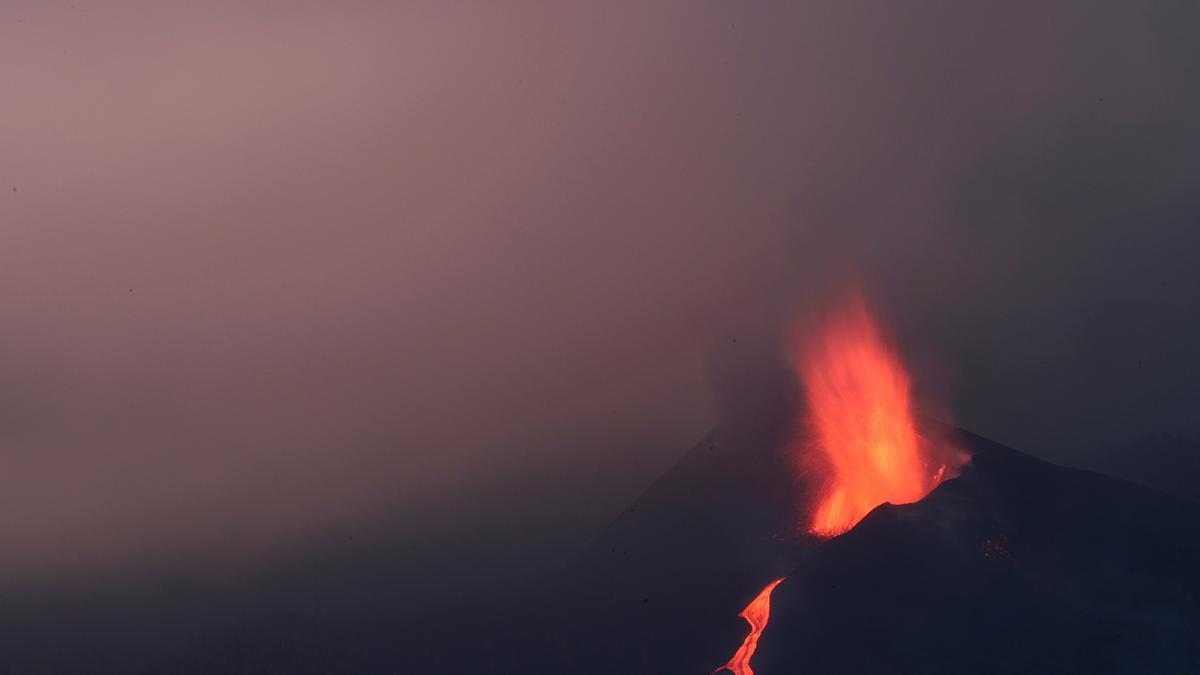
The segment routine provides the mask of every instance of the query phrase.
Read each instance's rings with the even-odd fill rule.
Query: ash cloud
[[[194,583],[331,549],[352,561],[389,560],[413,588],[490,587],[509,575],[534,574],[581,544],[714,423],[786,409],[791,383],[781,369],[780,330],[800,308],[856,277],[904,344],[920,386],[936,387],[960,425],[1044,457],[1086,463],[1091,448],[1160,433],[1195,434],[1196,305],[1200,159],[1197,6],[1186,3],[1019,2],[996,5],[860,3],[659,4],[652,8],[352,3],[337,7],[261,2],[190,6],[124,2],[97,8],[9,2],[0,10],[0,73],[7,84],[0,133],[0,457],[0,528],[9,549],[0,582],[12,588],[152,570]],[[344,546],[356,533],[377,549]]]

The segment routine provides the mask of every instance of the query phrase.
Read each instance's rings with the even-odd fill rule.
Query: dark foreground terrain
[[[782,461],[765,452],[752,469],[741,462],[723,462],[721,451],[704,443],[614,524],[564,580],[562,593],[550,602],[558,629],[547,650],[558,672],[705,673],[726,661],[747,631],[737,613],[769,580],[787,576],[773,595],[772,616],[752,664],[759,675],[821,673],[1200,673],[1200,509],[1196,503],[1091,472],[1056,466],[958,430],[941,432],[973,456],[969,467],[916,504],[879,507],[850,532],[826,542],[780,537],[790,523]]]
[[[751,443],[713,433],[663,476],[560,574],[505,601],[416,616],[401,606],[330,616],[299,611],[248,617],[159,647],[160,656],[135,670],[106,650],[103,640],[33,645],[9,630],[0,672],[289,673],[574,673],[704,675],[727,661],[747,633],[738,613],[770,580],[787,577],[772,595],[772,615],[752,664],[757,675],[863,674],[1114,673],[1179,675],[1200,672],[1200,503],[1099,474],[1050,464],[965,432],[941,427],[925,431],[972,454],[971,464],[915,505],[881,505],[848,533],[827,541],[796,534],[796,481],[774,442]]]

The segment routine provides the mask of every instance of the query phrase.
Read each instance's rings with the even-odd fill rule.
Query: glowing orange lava
[[[736,675],[755,675],[749,662],[757,648],[760,637],[769,620],[770,610],[770,594],[785,579],[781,578],[767,585],[749,604],[739,615],[749,623],[751,631],[728,663],[713,671],[710,675],[727,669]]]
[[[847,304],[831,316],[813,339],[805,341],[796,361],[806,395],[811,446],[799,448],[797,456],[805,475],[820,479],[813,482],[816,493],[807,530],[822,536],[834,536],[849,530],[870,511],[884,502],[900,504],[919,501],[942,480],[957,473],[957,464],[949,467],[933,458],[933,448],[917,434],[910,394],[910,378],[896,354],[886,345],[875,320],[862,297],[854,293]]]

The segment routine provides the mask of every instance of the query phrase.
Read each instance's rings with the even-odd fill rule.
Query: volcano
[[[876,506],[844,534],[828,538],[797,530],[796,490],[786,433],[720,427],[709,434],[624,511],[561,573],[520,594],[522,600],[399,621],[374,613],[348,624],[275,617],[204,643],[148,673],[357,673],[705,675],[732,663],[755,675],[1003,673],[1200,673],[1200,504],[1097,473],[1054,465],[956,428],[922,420],[920,435],[960,449],[970,461],[914,504]],[[759,605],[765,588],[782,579]],[[102,672],[91,666],[64,672]]]
[[[1089,673],[1184,673],[1200,671],[1200,504],[1100,474],[1051,464],[951,426],[917,416],[908,372],[860,296],[853,295],[796,342],[791,364],[803,394],[717,427],[608,526],[572,564],[509,603],[465,607],[399,624],[381,613],[318,621],[276,616],[196,649],[160,672],[360,672],[537,673],[684,675]]]
[[[557,619],[542,664],[554,664],[546,672],[704,674],[727,662],[747,637],[746,621],[738,616],[774,579],[784,579],[771,594],[770,618],[758,639],[752,663],[756,675],[822,673],[1186,673],[1200,669],[1200,505],[1100,474],[1054,465],[958,429],[926,422],[922,434],[943,439],[970,456],[962,471],[913,504],[878,506],[852,528],[837,537],[792,536],[785,452],[722,446],[719,431],[704,440],[611,525],[561,578],[544,610]]]
[[[860,294],[850,293],[820,322],[806,322],[795,334],[789,356],[799,395],[716,429],[614,521],[571,565],[506,607],[473,608],[444,621],[429,616],[378,639],[379,621],[310,627],[302,641],[285,629],[277,656],[290,661],[270,672],[391,672],[399,661],[410,671],[450,673],[581,673],[679,675],[729,672],[733,675],[911,673],[1184,673],[1200,669],[1200,504],[1091,472],[1056,466],[945,424],[918,417],[909,373]],[[250,640],[251,650],[226,661],[239,663],[265,651],[262,640]],[[183,661],[196,673],[229,670],[189,658]],[[227,655],[231,650],[214,646],[205,653]]]
[[[561,672],[731,673],[941,673],[1186,672],[1200,665],[1200,525],[1197,505],[1098,474],[1055,466],[946,425],[917,418],[908,372],[861,295],[853,290],[827,316],[795,333],[790,361],[802,392],[786,434],[712,435],[610,527],[565,577],[544,615],[558,617]]]
[[[761,673],[1193,673],[1200,663],[1200,515],[1196,505],[1097,474],[1055,466],[975,436],[960,433],[960,442],[972,450],[971,467],[915,504],[878,507],[854,529],[818,547],[774,593],[773,621],[761,638],[756,665]]]

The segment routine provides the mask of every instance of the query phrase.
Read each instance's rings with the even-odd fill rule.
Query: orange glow
[[[917,434],[910,394],[910,378],[896,354],[886,344],[868,306],[858,293],[852,295],[849,302],[829,318],[815,338],[805,342],[796,362],[807,398],[812,447],[798,448],[797,457],[807,475],[817,477],[808,530],[820,536],[834,536],[849,530],[874,508],[885,502],[900,504],[919,501],[943,479],[956,474],[958,466],[934,461],[932,447]]]
[[[750,632],[732,658],[728,663],[713,671],[710,675],[727,669],[736,675],[755,675],[749,662],[756,650],[761,635],[769,620],[770,610],[770,594],[785,579],[781,578],[767,585],[749,604],[739,615],[750,624]]]

